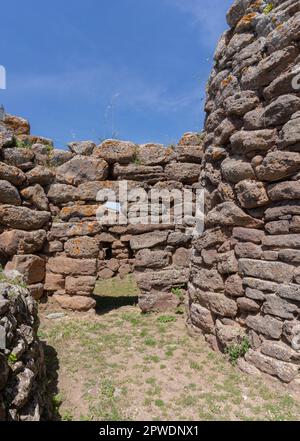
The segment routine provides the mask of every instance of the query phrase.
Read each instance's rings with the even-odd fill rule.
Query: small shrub
[[[32,147],[32,143],[29,140],[25,139],[24,140],[16,139],[16,147],[20,149],[30,149]]]
[[[137,165],[141,165],[141,161],[140,158],[136,157],[135,157],[133,161],[134,164]]]
[[[184,298],[183,287],[173,287],[171,291],[173,295],[175,295],[182,303],[184,300]]]
[[[147,346],[153,347],[156,346],[156,340],[154,340],[154,339],[150,337],[144,340],[144,344]]]
[[[139,150],[137,149],[136,148],[132,162],[133,164],[137,165],[141,165],[141,159],[139,157]]]
[[[73,421],[73,417],[72,413],[68,410],[64,412],[62,416],[62,421],[64,421],[68,422]]]
[[[27,286],[25,282],[23,281],[22,277],[18,276],[13,279],[8,279],[5,274],[3,269],[0,264],[0,282],[6,282],[10,284],[11,285],[18,286],[22,288],[27,288]],[[11,293],[9,293],[8,296],[9,298],[13,297]]]
[[[273,8],[274,10],[274,5],[271,3],[270,3],[264,8],[263,12],[266,16],[267,15],[272,12]]]
[[[178,306],[176,309],[176,314],[179,315],[183,315],[185,314],[185,310],[183,306]]]
[[[155,399],[155,404],[156,406],[161,408],[165,406],[165,404],[163,400],[159,399],[157,399],[156,401]]]
[[[249,351],[250,347],[249,339],[246,337],[244,337],[240,344],[232,345],[228,347],[226,351],[229,357],[231,363],[235,366],[237,363],[238,359],[244,356]]]
[[[14,365],[18,360],[16,355],[12,353],[8,356],[8,364],[10,365]]]
[[[199,140],[199,142],[205,141],[204,140],[206,135],[205,131],[200,131],[197,135],[197,136]]]
[[[177,321],[176,317],[172,316],[164,315],[166,316],[161,316],[157,318],[157,321],[160,323],[168,323],[175,322]]]
[[[54,148],[53,145],[49,144],[46,145],[47,150],[47,154],[49,155],[53,152]]]
[[[56,394],[52,396],[52,404],[55,412],[58,413],[59,409],[63,402],[63,398],[61,394]]]

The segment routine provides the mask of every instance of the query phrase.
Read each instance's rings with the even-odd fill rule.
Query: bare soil
[[[40,310],[41,323],[40,338],[45,341],[49,381],[58,418],[64,420],[90,420],[94,421],[109,420],[149,421],[188,420],[300,420],[300,396],[289,387],[268,376],[253,377],[246,375],[230,364],[226,356],[212,351],[202,337],[194,338],[187,334],[184,315],[149,314],[144,316],[134,303],[136,296],[135,288],[130,289],[130,281],[126,288],[129,297],[120,299],[114,291],[110,304],[108,300],[111,290],[102,285],[96,292],[105,293],[105,301],[101,307],[101,297],[98,298],[98,310],[96,314],[79,314],[64,312],[64,317],[56,319],[48,318],[50,313],[61,311],[51,302]],[[123,288],[114,286],[119,294]]]

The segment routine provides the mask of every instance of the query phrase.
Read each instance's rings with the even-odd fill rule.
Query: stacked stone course
[[[69,144],[69,151],[54,149],[50,140],[30,135],[29,123],[20,118],[7,116],[1,127],[2,142],[1,146],[0,179],[1,192],[0,201],[0,251],[1,261],[7,270],[17,270],[23,274],[25,281],[37,301],[45,294],[52,295],[61,307],[78,311],[86,311],[94,308],[96,303],[92,296],[97,279],[107,279],[117,276],[123,277],[133,272],[137,274],[136,278],[141,291],[140,304],[142,311],[173,308],[180,302],[171,288],[186,288],[189,276],[188,269],[193,225],[157,224],[101,225],[95,216],[101,203],[96,200],[99,190],[114,190],[118,199],[119,181],[126,181],[127,189],[142,188],[148,192],[152,189],[191,189],[198,186],[203,154],[202,137],[196,134],[186,134],[177,146],[166,147],[156,144],[136,145],[130,142],[108,140],[97,146],[92,142],[73,142]]]

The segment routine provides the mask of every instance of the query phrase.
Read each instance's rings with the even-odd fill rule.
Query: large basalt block
[[[213,315],[209,310],[196,303],[192,303],[190,307],[190,311],[189,311],[191,323],[196,327],[200,329],[206,333],[214,334],[215,332],[215,323]]]
[[[48,211],[49,209],[49,204],[48,199],[45,193],[43,188],[40,184],[36,184],[36,185],[23,189],[21,192],[22,197],[31,204],[31,205],[39,210],[44,211]]]
[[[194,145],[196,146],[190,145],[187,146],[183,145],[177,145],[175,149],[176,156],[178,161],[180,162],[191,163],[197,163],[201,164],[204,155],[204,151],[203,146],[199,145]]]
[[[204,232],[198,239],[194,241],[193,245],[195,249],[199,252],[200,252],[204,249],[214,248],[215,247],[219,245],[219,246],[225,242],[227,238],[224,232],[220,229],[212,229],[214,230],[209,230]]]
[[[264,335],[269,338],[279,340],[282,334],[283,326],[283,322],[273,317],[267,315],[263,316],[258,315],[256,316],[248,316],[246,320],[246,325],[250,328],[259,333]]]
[[[47,186],[48,185],[53,181],[55,174],[52,170],[47,167],[46,167],[39,165],[34,168],[28,172],[26,174],[27,179],[29,183],[29,184],[33,185],[35,184],[39,184],[43,186]]]
[[[243,276],[269,280],[280,283],[288,283],[292,282],[294,275],[294,267],[290,265],[284,263],[250,259],[239,259],[239,271]]]
[[[179,306],[180,302],[176,296],[169,292],[153,289],[148,292],[141,293],[139,297],[139,306],[142,312],[146,313],[149,312],[160,312],[175,311],[178,306]]]
[[[96,144],[92,141],[76,141],[68,144],[68,149],[69,147],[70,151],[76,155],[79,155],[88,156],[92,154],[96,146]]]
[[[219,345],[225,350],[235,345],[239,345],[245,336],[245,332],[243,328],[237,323],[233,322],[229,324],[223,324],[220,320],[216,320],[216,334],[218,341]]]
[[[13,115],[5,114],[4,122],[6,127],[7,127],[13,131],[15,135],[29,135],[30,133],[30,127],[29,123],[26,119],[19,117]]]
[[[282,182],[277,184],[273,184],[268,187],[268,194],[270,198],[272,201],[291,200],[295,200],[300,199],[300,182],[298,181],[285,181],[287,182]]]
[[[92,217],[96,217],[97,211],[99,207],[99,205],[74,205],[66,207],[63,207],[60,212],[60,218],[64,221],[68,221],[71,219],[77,218],[79,219]]]
[[[262,344],[261,348],[261,352],[265,355],[269,356],[269,357],[277,359],[281,361],[288,362],[300,362],[300,356],[299,352],[294,351],[291,347],[286,344],[282,342],[277,342],[266,340]]]
[[[83,237],[79,237],[72,239],[68,240],[65,244],[64,249],[68,257],[82,259],[97,258],[99,254],[99,245],[98,241],[94,238],[89,237],[85,236]]]
[[[170,180],[175,179],[173,180],[179,181],[186,184],[192,184],[198,181],[201,171],[201,164],[181,163],[175,163],[175,162],[167,165],[165,169],[166,177]]]
[[[172,267],[163,270],[154,272],[155,271],[136,274],[136,280],[139,288],[143,291],[159,290],[163,291],[170,290],[174,287],[182,286],[186,285],[189,279],[189,270],[184,268],[185,269],[176,269]]]
[[[268,204],[269,198],[265,187],[263,183],[251,180],[244,180],[240,182],[235,186],[236,195],[238,199],[241,206],[248,209],[255,208]]]
[[[14,185],[19,186],[23,184],[26,180],[26,176],[25,173],[18,168],[13,166],[8,165],[2,162],[0,162],[0,178],[1,180],[5,180],[9,182]]]
[[[287,285],[284,284],[277,287],[276,293],[282,298],[285,299],[298,302],[300,301],[300,286],[295,284],[291,284]]]
[[[64,276],[60,274],[56,274],[48,272],[46,274],[44,287],[45,291],[55,292],[58,291],[64,290],[65,286],[65,280]]]
[[[271,315],[284,319],[292,320],[296,316],[300,309],[295,305],[287,301],[286,301],[275,295],[269,295],[266,300],[263,306],[263,313]]]
[[[6,270],[10,271],[11,270],[15,270],[19,271],[22,275],[26,284],[31,285],[38,283],[43,281],[45,277],[45,260],[37,256],[33,255],[17,255],[12,258],[14,259],[6,265]]]
[[[237,154],[246,154],[251,152],[262,151],[262,152],[267,151],[272,147],[276,146],[277,136],[277,130],[263,130],[243,131],[243,130],[234,134],[230,139],[232,151]]]
[[[285,234],[281,235],[277,235],[265,236],[263,239],[262,243],[264,247],[275,249],[287,248],[290,249],[296,249],[300,248],[300,234]]]
[[[86,276],[90,275],[91,276],[96,274],[97,270],[97,263],[96,259],[74,259],[66,257],[62,257],[58,257],[50,258],[47,263],[47,272],[51,272],[57,274],[77,276],[81,275]]]
[[[93,156],[103,159],[108,163],[111,164],[117,163],[122,164],[127,164],[134,161],[135,157],[137,156],[137,152],[138,146],[130,142],[126,141],[122,141],[110,139],[101,143],[98,147],[94,149]]]
[[[164,268],[169,265],[170,261],[170,254],[165,251],[152,251],[148,249],[144,249],[137,252],[135,258],[135,269],[139,270],[144,269],[157,269]]]
[[[300,153],[292,152],[275,151],[267,154],[263,161],[255,170],[257,177],[262,181],[277,181],[291,176],[296,173],[300,170]]]
[[[8,147],[12,145],[14,141],[14,136],[12,130],[8,129],[0,120],[0,150],[4,147]]]
[[[255,219],[248,215],[239,207],[233,202],[224,202],[216,207],[207,214],[206,221],[207,227],[221,225],[226,226],[241,226],[251,228],[259,228],[263,224],[261,220]]]
[[[162,180],[165,180],[165,176],[163,168],[160,166],[146,166],[137,164],[133,164],[125,165],[116,164],[113,171],[114,177],[119,180],[124,180],[143,181],[152,184],[156,183]]]
[[[225,282],[225,294],[229,296],[230,297],[235,297],[233,298],[239,297],[243,297],[245,293],[245,291],[243,285],[243,281],[241,277],[237,274],[235,274],[228,277]]]
[[[48,234],[48,240],[53,240],[65,238],[69,238],[79,236],[93,236],[102,232],[102,226],[98,222],[94,221],[92,222],[85,222],[71,223],[73,222],[65,223],[53,223],[51,228]]]
[[[300,13],[298,12],[288,20],[282,23],[281,26],[277,26],[268,36],[266,41],[266,45],[270,54],[275,50],[283,48],[287,46],[291,43],[299,40],[300,36]]]
[[[105,180],[108,175],[108,166],[107,162],[101,159],[97,159],[92,157],[80,156],[76,156],[61,166],[57,168],[56,173],[56,177],[57,181],[63,183],[77,186],[83,182],[92,181],[98,181]]]
[[[230,27],[234,28],[243,17],[245,15],[247,8],[251,3],[251,1],[249,0],[235,0],[229,10],[226,17],[227,18],[227,22]]]
[[[88,276],[73,277],[67,276],[66,279],[65,284],[65,288],[66,294],[80,296],[91,296],[94,290],[96,281],[96,277]]]
[[[7,164],[11,166],[15,166],[24,171],[31,169],[34,165],[34,160],[35,156],[33,151],[29,149],[25,148],[7,148],[3,150],[3,161]]]
[[[31,210],[25,207],[20,207],[8,205],[2,205],[0,208],[0,225],[1,225],[7,228],[24,230],[27,231],[37,230],[43,228],[50,220],[51,216],[49,212],[43,211],[37,211]]]
[[[254,91],[248,90],[250,91],[242,91],[234,95],[229,97],[225,100],[224,105],[226,111],[228,115],[232,115],[242,117],[248,112],[256,108],[259,103],[259,99],[257,95]],[[253,38],[253,34],[244,34],[250,37],[247,37],[247,42],[251,39]],[[237,39],[238,39],[237,44],[241,43],[240,42],[240,35],[236,35]],[[240,45],[239,48],[240,50]]]
[[[284,382],[289,383],[297,377],[298,373],[298,366],[293,364],[280,361],[270,357],[264,355],[256,351],[250,350],[245,357],[246,361],[252,364],[262,371],[270,375],[278,377]]]
[[[250,163],[245,161],[239,157],[234,157],[232,158],[228,158],[223,161],[221,165],[222,174],[224,178],[228,181],[235,184],[243,180],[248,179],[255,179],[254,171]]]
[[[232,236],[236,239],[243,242],[251,242],[255,244],[261,244],[263,239],[265,235],[264,231],[260,230],[238,227],[233,229]]]
[[[244,74],[242,75],[241,82],[242,89],[247,90],[258,90],[269,85],[275,78],[283,72],[287,64],[292,61],[297,57],[297,52],[296,48],[292,46],[285,47],[287,48],[276,51],[267,57],[263,58],[256,66],[250,66],[249,69],[245,70]]]
[[[206,308],[216,314],[222,317],[235,318],[237,314],[238,310],[237,303],[233,300],[228,298],[223,294],[212,292],[206,292],[198,290],[196,295],[199,302]]]
[[[71,152],[65,150],[57,149],[53,149],[49,155],[49,156],[47,161],[49,166],[54,167],[59,167],[71,160],[74,156],[75,155]]]
[[[84,312],[88,311],[96,307],[96,301],[93,299],[89,297],[83,296],[77,296],[61,295],[55,294],[54,296],[53,294],[53,299],[58,303],[61,308],[73,311]]]
[[[2,204],[17,205],[17,206],[21,205],[21,199],[18,191],[10,182],[2,180],[0,180],[0,203]]]
[[[0,248],[5,255],[9,257],[18,254],[33,254],[41,250],[45,242],[46,238],[46,232],[43,230],[39,230],[31,232],[24,231],[20,230],[12,230],[10,231],[6,231],[0,235]]]
[[[298,112],[294,115],[293,115],[291,120],[286,123],[283,127],[281,132],[280,133],[280,147],[284,149],[288,148],[294,150],[299,151],[300,147],[300,113]],[[289,79],[292,83],[293,78]],[[295,74],[292,75],[295,76]]]
[[[56,183],[51,185],[48,191],[47,196],[49,200],[53,203],[57,205],[65,204],[68,203],[73,202],[79,199],[79,195],[76,187],[69,185]]]
[[[133,236],[130,241],[130,246],[132,250],[137,251],[143,249],[152,248],[159,245],[163,245],[166,244],[168,236],[168,232],[162,231],[155,231],[157,232],[146,233],[141,235]]]
[[[195,285],[202,289],[206,290],[215,291],[220,291],[224,289],[224,284],[222,276],[221,276],[217,270],[213,269],[209,270],[209,269],[202,268],[198,270],[197,270],[194,276],[194,281]]]

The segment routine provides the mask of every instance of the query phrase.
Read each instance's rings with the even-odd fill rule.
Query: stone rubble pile
[[[19,273],[13,271],[7,274],[0,272],[0,421],[38,421],[49,416],[50,405],[47,392],[47,379],[46,375],[43,348],[37,336],[38,323],[37,312],[37,306],[28,289],[24,287],[24,281]]]

